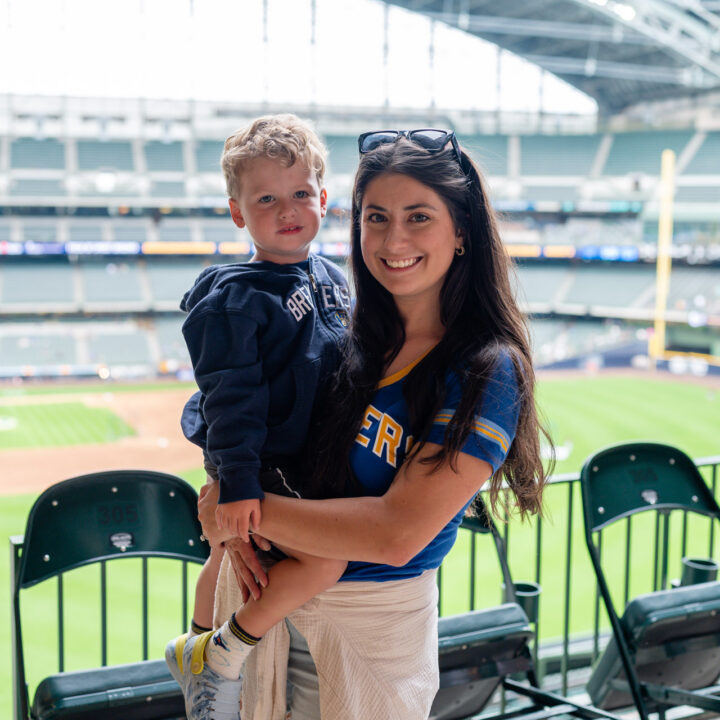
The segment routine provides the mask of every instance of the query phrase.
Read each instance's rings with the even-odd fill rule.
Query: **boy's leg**
[[[196,635],[213,629],[213,612],[215,592],[219,570],[225,550],[224,547],[216,546],[210,548],[210,554],[199,574],[195,591],[195,600],[190,635]]]
[[[268,585],[263,590],[259,600],[249,599],[220,629],[215,632],[205,648],[205,657],[209,666],[218,673],[228,678],[237,678],[248,654],[264,633],[314,596],[335,584],[345,570],[346,562],[316,557],[280,547],[289,556],[275,564],[268,572]]]
[[[195,602],[191,627],[189,632],[190,636],[196,635],[213,629],[212,622],[215,591],[220,565],[224,552],[224,548],[211,546],[210,555],[199,574],[195,591]],[[217,469],[213,466],[208,457],[204,454],[204,466],[207,474],[205,486],[200,491],[200,497],[218,482]]]

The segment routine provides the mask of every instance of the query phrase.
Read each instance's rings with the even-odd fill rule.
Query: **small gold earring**
[[[465,248],[464,246],[460,246],[455,249],[455,254],[458,256],[463,256],[465,253]]]

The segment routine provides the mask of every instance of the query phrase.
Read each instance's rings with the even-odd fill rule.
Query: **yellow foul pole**
[[[665,346],[665,332],[666,328],[665,317],[671,269],[671,259],[670,250],[673,232],[673,206],[675,162],[675,153],[671,150],[667,149],[662,152],[661,167],[661,186],[656,275],[656,297],[654,323],[654,331],[649,347],[649,353],[653,368],[664,354]]]

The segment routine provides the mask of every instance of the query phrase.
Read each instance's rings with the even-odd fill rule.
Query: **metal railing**
[[[591,666],[599,656],[609,636],[609,627],[584,539],[579,473],[553,475],[545,492],[548,517],[536,517],[524,526],[515,520],[497,523],[506,543],[510,568],[515,583],[528,579],[542,589],[539,612],[534,623],[536,637],[533,651],[540,674],[558,674],[560,679],[559,686],[564,695],[568,691],[570,671]],[[450,571],[447,558],[438,575],[440,614],[453,614],[459,611],[479,609],[503,600],[504,594],[499,582],[495,584],[487,580],[498,579],[498,575],[487,568],[486,560],[494,553],[488,544],[485,554],[478,547],[485,542],[470,529],[461,528],[458,540],[462,551],[467,554],[463,560],[469,564],[469,585],[465,604],[458,609],[456,588],[447,588]],[[656,521],[651,532],[633,533],[633,517],[624,520],[622,557],[618,557],[617,590],[623,606],[631,599],[633,542],[649,544],[652,562],[649,585],[644,592],[667,588],[670,581],[668,566],[668,535]],[[720,455],[695,460],[716,500]],[[711,558],[718,559],[715,552],[716,538],[714,523],[708,522],[706,546],[695,536],[693,545]],[[673,537],[679,540],[677,556],[685,556],[691,540],[686,512],[681,527]],[[591,595],[590,606],[574,607],[582,595]],[[583,616],[573,621],[573,610]],[[516,539],[524,545],[520,552],[516,546]],[[448,607],[452,597],[454,608]],[[526,546],[531,537],[532,546]]]
[[[547,517],[535,518],[524,526],[513,520],[498,524],[507,548],[510,567],[516,586],[519,580],[529,580],[543,590],[539,600],[539,611],[535,617],[530,617],[535,629],[534,656],[540,674],[560,676],[558,686],[565,695],[568,691],[570,671],[580,668],[589,668],[599,655],[608,637],[606,620],[583,536],[579,473],[552,476],[546,489]],[[461,528],[456,546],[440,569],[438,576],[440,614],[450,614],[496,605],[504,599],[501,575],[490,540],[467,528]],[[667,587],[669,580],[667,564],[661,565],[660,560],[668,536],[656,522],[653,533],[642,533],[643,542],[652,541],[651,557],[654,558],[650,591]],[[631,517],[624,527],[624,556],[618,560],[623,566],[619,592],[626,603],[630,596],[633,571],[630,560],[633,544],[642,534],[633,531]],[[58,665],[61,672],[65,666],[63,579],[57,578]],[[142,562],[142,656],[148,658],[148,567],[145,558]],[[100,581],[102,664],[107,664],[107,586],[103,562]],[[695,461],[716,498],[720,455]],[[179,628],[185,629],[188,618],[188,566],[184,561],[180,583],[182,596],[178,614]],[[22,536],[11,537],[11,573],[14,580],[22,549]],[[713,524],[709,523],[707,541],[702,550],[708,557],[715,558],[716,535]],[[685,516],[680,533],[679,554],[685,555],[690,543],[688,522]],[[580,589],[591,596],[591,601],[578,609],[584,616],[573,624],[573,612],[580,603]],[[449,587],[451,577],[462,579],[467,588]],[[14,677],[16,700],[19,688]]]

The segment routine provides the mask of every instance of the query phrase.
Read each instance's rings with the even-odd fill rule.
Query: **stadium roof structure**
[[[482,38],[518,55],[563,79],[595,99],[603,116],[617,114],[638,103],[697,95],[720,88],[720,0],[534,0],[389,0],[389,4],[402,7]]]

